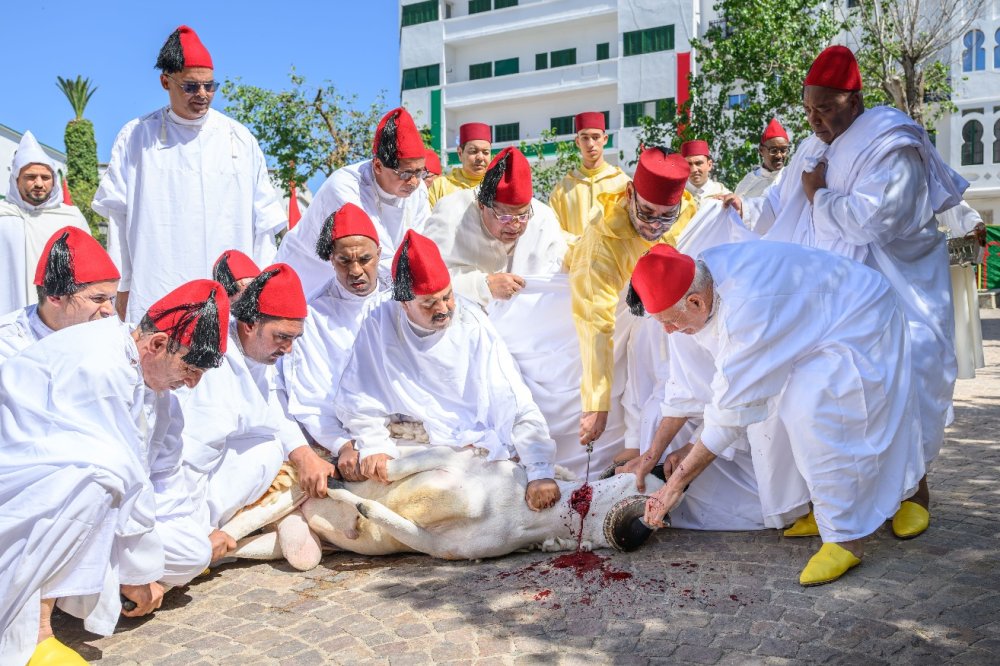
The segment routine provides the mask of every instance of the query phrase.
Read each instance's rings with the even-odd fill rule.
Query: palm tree
[[[98,186],[98,168],[97,149],[93,124],[83,116],[86,107],[97,88],[92,86],[89,80],[78,75],[74,80],[57,77],[57,87],[63,92],[73,109],[76,117],[68,122],[64,134],[67,158],[67,182],[74,202],[86,218],[94,236],[103,241],[102,225],[105,220],[91,210],[90,204]]]
[[[97,87],[90,88],[90,80],[78,75],[75,80],[65,79],[57,76],[57,85],[64,94],[70,103],[76,115],[75,120],[82,120],[85,109],[91,98],[96,91]]]

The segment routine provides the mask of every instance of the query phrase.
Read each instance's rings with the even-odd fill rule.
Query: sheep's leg
[[[283,555],[276,531],[271,531],[249,537],[240,541],[231,556],[241,559],[262,560],[268,561],[282,559]]]
[[[316,567],[322,558],[322,548],[319,538],[311,531],[303,514],[299,511],[295,511],[282,518],[277,524],[277,534],[280,550],[290,565],[301,571],[307,571]]]
[[[419,526],[376,501],[362,498],[345,489],[336,489],[329,492],[328,497],[335,500],[353,504],[360,515],[377,525],[398,541],[416,551],[434,555],[440,550],[433,535]]]
[[[276,521],[294,511],[308,497],[296,486],[290,489],[271,495],[267,501],[247,507],[237,514],[225,525],[220,529],[238,541],[252,532]]]
[[[387,463],[387,475],[390,482],[397,481],[421,472],[436,469],[440,469],[454,463],[456,456],[474,456],[474,451],[470,449],[457,450],[450,447],[434,446],[399,458],[391,460]]]

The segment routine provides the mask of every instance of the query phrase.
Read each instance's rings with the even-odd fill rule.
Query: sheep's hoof
[[[356,509],[361,516],[368,518],[368,508],[364,502],[360,502],[356,504]]]

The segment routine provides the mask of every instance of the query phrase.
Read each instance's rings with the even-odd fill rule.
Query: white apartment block
[[[611,162],[628,161],[635,154],[636,140],[628,128],[636,126],[641,115],[654,116],[667,100],[679,103],[687,96],[687,74],[691,68],[690,39],[696,35],[700,12],[697,0],[400,0],[400,58],[402,103],[413,113],[418,126],[429,126],[437,148],[456,165],[458,127],[465,122],[485,122],[493,128],[494,149],[538,139],[542,131],[555,128],[560,139],[573,139],[573,115],[585,111],[606,112],[610,141],[605,155]]]

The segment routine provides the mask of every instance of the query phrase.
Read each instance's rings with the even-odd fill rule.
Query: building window
[[[555,131],[556,135],[566,135],[574,133],[574,116],[569,116],[555,117],[550,119],[550,128]]]
[[[494,66],[494,76],[501,76],[519,73],[519,58],[518,57],[495,61]]]
[[[402,84],[402,89],[407,90],[440,85],[440,64],[436,64],[426,66],[407,69],[403,69]]]
[[[495,0],[494,5],[494,9],[501,9],[503,8],[514,7],[518,5],[518,0]]]
[[[597,44],[596,51],[596,60],[606,60],[610,58],[610,43],[601,43]]]
[[[639,126],[639,120],[644,114],[644,103],[642,102],[624,103],[624,127],[635,127]]]
[[[630,56],[674,49],[674,25],[668,25],[623,33],[624,55]]]
[[[847,8],[850,9],[858,8],[860,5],[860,0],[847,0],[846,3]]]
[[[491,0],[469,0],[469,9],[468,13],[472,14],[490,11],[491,7]]]
[[[985,69],[984,33],[979,30],[971,30],[964,35],[963,41],[964,49],[962,53],[963,72],[980,71]]]
[[[1000,164],[1000,120],[997,120],[994,125],[993,157],[993,164]]]
[[[438,20],[439,16],[439,5],[438,0],[426,0],[428,1],[405,5],[403,5],[401,21],[402,27],[424,23]]]
[[[641,117],[649,117],[660,123],[667,121],[675,116],[675,101],[672,97],[649,101],[628,103],[624,103],[624,127],[639,127]],[[609,113],[605,111],[606,122],[610,127]]]
[[[519,140],[519,123],[515,122],[516,123],[500,124],[493,126],[493,138],[494,142],[507,142]]]
[[[540,53],[535,55],[535,69],[539,70],[548,69],[548,53]]]
[[[747,94],[730,94],[728,97],[726,107],[728,109],[736,109],[743,106],[747,103]]]
[[[492,63],[490,62],[474,64],[469,66],[469,79],[473,80],[489,78],[493,75],[492,70]]]
[[[983,125],[977,120],[970,120],[963,125],[962,134],[963,142],[961,150],[961,165],[979,165],[983,164]]]
[[[576,64],[576,48],[551,51],[551,65],[553,68],[563,66],[572,65]]]

